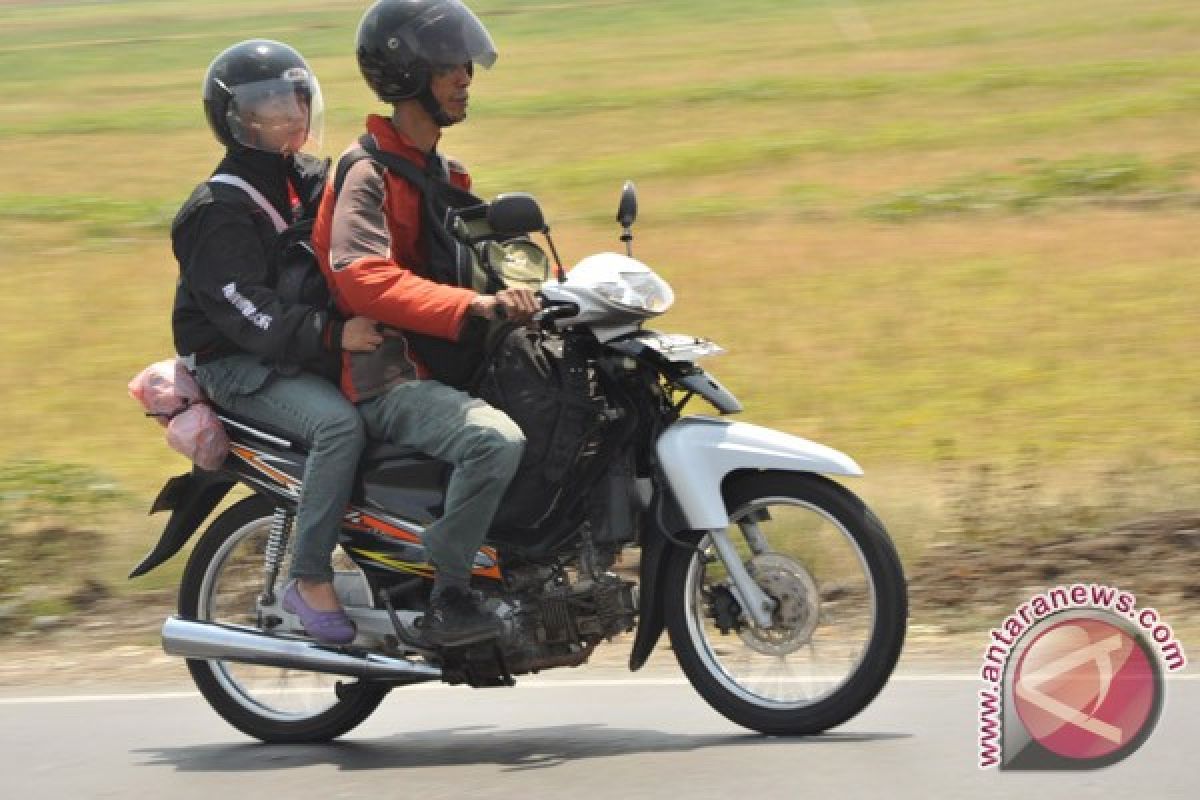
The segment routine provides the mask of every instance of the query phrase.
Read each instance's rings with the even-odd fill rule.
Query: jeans
[[[278,374],[249,354],[238,354],[197,366],[196,377],[202,388],[218,405],[248,420],[272,426],[303,442],[309,450],[297,509],[290,577],[319,581],[332,581],[331,555],[338,541],[345,509],[350,499],[361,453],[365,444],[364,426],[357,410],[334,385],[317,376],[302,372],[290,377]]]
[[[400,382],[383,394],[358,404],[369,437],[420,450],[454,466],[447,488],[443,515],[424,532],[423,541],[436,572],[436,588],[468,585],[474,558],[486,535],[500,501],[517,468],[524,450],[525,438],[518,426],[504,413],[477,399],[434,380]]]

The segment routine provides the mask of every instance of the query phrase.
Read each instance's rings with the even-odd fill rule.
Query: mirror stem
[[[624,227],[620,240],[625,243],[626,247],[627,256],[632,258],[632,245],[633,235],[630,227]]]
[[[564,283],[566,280],[565,272],[563,268],[562,263],[557,250],[550,235],[550,229],[547,225],[541,232],[545,237],[549,246],[556,265],[556,275],[559,283]]]

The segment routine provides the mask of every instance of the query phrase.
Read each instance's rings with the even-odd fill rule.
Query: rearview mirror
[[[507,236],[519,235],[544,231],[547,227],[541,210],[535,198],[526,192],[499,194],[489,205],[487,216],[488,223],[495,233]]]
[[[637,198],[635,186],[632,181],[626,181],[621,194],[617,216],[617,222],[624,228],[630,228],[636,219],[637,215]]]

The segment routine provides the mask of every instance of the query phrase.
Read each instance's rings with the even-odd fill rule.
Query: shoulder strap
[[[369,158],[380,164],[393,173],[412,184],[423,196],[427,194],[430,187],[430,178],[418,167],[408,160],[383,151],[378,148],[370,134],[364,134],[358,141],[357,145],[346,152],[338,163],[335,174],[334,186],[335,196],[340,194],[349,171],[358,162]]]
[[[369,157],[383,166],[389,171],[413,185],[425,197],[429,197],[434,186],[435,177],[407,159],[380,149],[371,134],[365,134],[359,138],[356,146],[348,151],[339,162],[336,170],[334,186],[335,194],[339,194],[349,171],[355,163]],[[447,191],[456,191],[478,200],[471,194],[451,185],[447,180],[443,182]],[[444,172],[446,163],[435,154],[430,158],[437,158],[436,167]],[[431,161],[430,168],[434,168],[435,163]]]
[[[278,234],[284,231],[288,226],[280,214],[266,199],[261,193],[245,180],[237,176],[225,173],[220,173],[211,177],[210,181],[234,186],[245,192],[270,218]]]
[[[359,146],[372,158],[395,174],[411,183],[423,194],[427,194],[430,187],[430,176],[422,169],[407,159],[381,150],[376,144],[372,136],[367,134],[359,138]]]

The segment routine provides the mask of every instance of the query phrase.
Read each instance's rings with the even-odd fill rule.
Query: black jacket
[[[175,348],[180,355],[196,355],[199,362],[238,352],[249,352],[289,372],[299,365],[319,364],[340,347],[342,323],[326,309],[283,304],[274,289],[276,278],[272,255],[277,234],[271,219],[240,187],[205,182],[198,185],[175,217],[171,230],[173,249],[181,270],[172,317]],[[244,149],[230,150],[214,172],[238,176],[258,190],[289,224],[315,215],[324,184],[328,163],[302,153],[291,158]],[[301,201],[297,208],[292,208],[287,188],[289,178]]]

